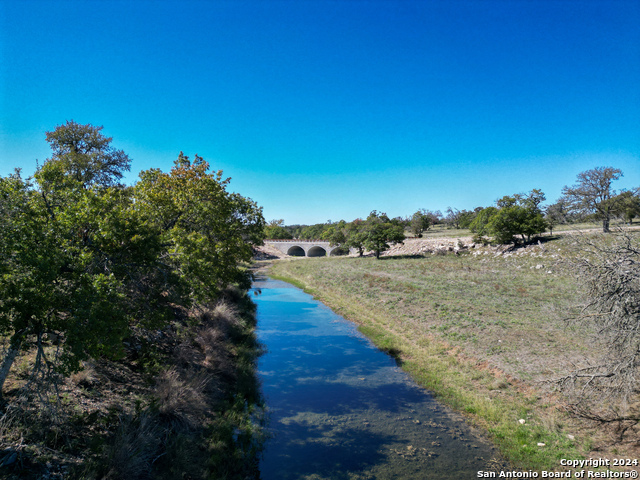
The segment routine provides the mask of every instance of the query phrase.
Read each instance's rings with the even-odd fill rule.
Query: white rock
[[[526,423],[525,419],[519,419],[519,423],[521,424],[525,424]]]

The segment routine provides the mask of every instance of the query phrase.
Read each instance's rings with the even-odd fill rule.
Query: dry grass
[[[207,377],[196,374],[185,379],[186,375],[181,375],[174,366],[158,375],[153,391],[153,395],[158,413],[164,418],[191,427],[196,428],[196,422],[202,421],[209,408],[204,392],[207,384]]]
[[[9,403],[0,419],[0,448],[16,454],[17,461],[6,467],[0,467],[0,477],[11,479],[67,478],[72,479],[106,479],[245,478],[255,466],[253,459],[259,450],[260,427],[253,422],[261,408],[259,393],[242,389],[255,387],[255,361],[260,351],[253,332],[252,312],[221,303],[212,309],[202,308],[189,312],[177,309],[174,324],[160,332],[141,332],[127,341],[128,356],[118,363],[97,359],[85,364],[85,368],[56,385],[38,384],[38,391],[26,388],[32,355],[24,356],[11,375],[5,396]],[[247,297],[239,291],[225,294],[232,301],[244,302]],[[235,439],[241,430],[246,442],[242,446]],[[247,398],[246,402],[236,405],[236,398]],[[245,377],[254,378],[254,382],[244,381]],[[226,472],[222,476],[211,472]]]
[[[110,467],[105,474],[100,476],[106,480],[127,479],[143,479],[152,478],[153,466],[154,461],[158,459],[161,451],[162,432],[157,419],[150,415],[144,413],[136,418],[126,417],[121,418],[119,427],[110,445],[105,448],[105,463]]]

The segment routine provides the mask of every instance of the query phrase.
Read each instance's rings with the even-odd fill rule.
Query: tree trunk
[[[2,391],[5,382],[11,368],[21,348],[24,337],[24,329],[15,333],[14,334],[11,339],[10,344],[7,350],[0,366],[0,402],[3,400]]]
[[[603,218],[603,232],[605,233],[609,233],[610,231],[609,224],[610,226],[610,219],[608,215],[605,215]]]

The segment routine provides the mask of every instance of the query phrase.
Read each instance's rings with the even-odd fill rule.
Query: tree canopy
[[[517,194],[510,196],[504,196],[496,201],[496,207],[488,207],[478,211],[473,221],[470,225],[470,229],[478,239],[487,235],[492,236],[495,242],[505,244],[514,242],[515,237],[520,236],[523,242],[529,242],[532,236],[544,232],[547,226],[540,204],[545,200],[544,193],[537,188],[526,194]]]
[[[110,187],[116,185],[123,176],[123,172],[130,170],[130,158],[121,150],[117,150],[111,146],[112,139],[101,134],[103,127],[95,127],[89,124],[83,126],[71,120],[46,133],[46,140],[50,144],[53,154],[38,171],[37,178],[42,189],[47,186],[59,188],[72,182],[83,188],[94,186]]]
[[[632,191],[628,190],[622,192],[612,199],[613,201],[613,211],[615,215],[623,219],[623,220],[631,225],[633,223],[633,219],[640,216],[640,188],[639,188]]]
[[[243,264],[252,258],[252,245],[262,242],[264,225],[261,209],[250,199],[225,191],[230,179],[222,179],[222,172],[210,173],[208,164],[197,155],[193,162],[181,153],[169,174],[153,169],[143,172],[140,181],[133,188],[119,184],[123,171],[129,168],[128,156],[110,146],[111,140],[99,134],[102,128],[68,122],[46,134],[54,153],[35,173],[35,183],[17,173],[0,179],[0,331],[11,339],[0,368],[0,392],[12,363],[23,348],[36,345],[38,354],[35,370],[66,373],[78,369],[81,361],[89,357],[103,355],[115,357],[123,353],[123,340],[136,328],[158,328],[169,318],[171,304],[190,306],[194,302],[210,302],[228,284],[249,285],[250,276]],[[62,339],[61,355],[56,362],[46,356],[42,344],[51,335]]]
[[[292,234],[285,228],[284,223],[284,219],[276,219],[268,222],[265,226],[265,238],[270,239],[289,239],[293,238]]]
[[[390,247],[388,243],[399,243],[405,240],[404,230],[404,226],[398,222],[392,220],[384,213],[379,213],[375,210],[371,212],[363,226],[363,233],[364,235],[363,244],[366,249],[373,251],[378,259],[380,258],[380,253]]]
[[[410,222],[410,229],[412,233],[416,236],[421,237],[423,232],[428,230],[432,223],[432,216],[426,210],[422,209],[415,212],[412,216]]]

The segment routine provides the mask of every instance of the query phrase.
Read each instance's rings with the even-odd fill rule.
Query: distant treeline
[[[640,187],[619,192],[612,189],[612,182],[622,177],[622,170],[610,167],[598,167],[578,174],[576,185],[564,187],[560,198],[553,204],[543,205],[546,199],[545,193],[536,188],[529,192],[503,196],[490,206],[481,206],[468,210],[449,207],[444,214],[439,210],[420,209],[410,216],[390,218],[385,214],[374,211],[365,219],[359,218],[349,222],[343,220],[312,225],[285,225],[282,219],[272,220],[265,226],[265,237],[271,239],[327,240],[342,246],[362,249],[373,224],[382,222],[401,229],[404,235],[420,237],[432,227],[438,225],[452,229],[469,229],[477,241],[492,241],[498,243],[527,242],[537,235],[548,230],[552,233],[554,226],[592,221],[602,221],[603,232],[608,232],[611,219],[619,219],[630,224],[640,215]],[[385,241],[395,241],[400,236],[388,234]]]

